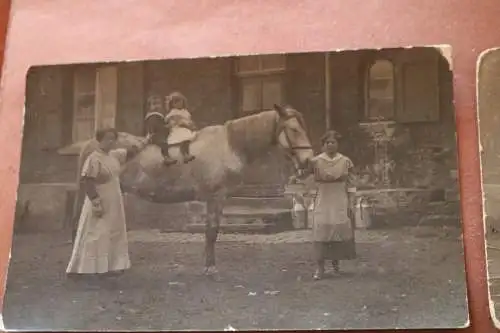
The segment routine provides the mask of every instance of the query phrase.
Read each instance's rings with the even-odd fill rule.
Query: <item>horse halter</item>
[[[297,118],[294,116],[290,116],[283,120],[279,119],[281,120],[277,123],[276,136],[276,141],[279,141],[279,137],[281,133],[283,133],[288,146],[286,149],[289,156],[292,157],[297,155],[297,150],[313,150],[312,146],[294,146],[289,136],[285,126],[283,125],[284,121],[288,120],[292,118]]]

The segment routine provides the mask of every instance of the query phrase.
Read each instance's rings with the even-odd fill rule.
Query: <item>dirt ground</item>
[[[203,253],[203,239],[201,235],[187,234],[162,234],[155,230],[130,232],[130,249],[133,267],[114,284],[106,283],[96,290],[66,279],[64,272],[71,250],[68,234],[23,234],[15,237],[4,308],[4,321],[7,329],[84,330],[184,330],[262,329],[419,328],[463,327],[468,320],[462,244],[459,228],[427,227],[399,229],[357,232],[358,259],[342,263],[343,274],[320,281],[312,280],[311,245],[308,240],[309,231],[295,231],[272,235],[222,235],[217,247],[219,278],[213,281],[202,275]]]

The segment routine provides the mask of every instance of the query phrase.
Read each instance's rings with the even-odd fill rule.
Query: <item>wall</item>
[[[427,187],[448,174],[450,169],[456,169],[456,144],[451,75],[447,70],[447,63],[442,59],[436,68],[439,72],[439,119],[435,121],[402,123],[397,121],[392,151],[390,152],[397,163],[392,174],[392,185],[408,187]],[[349,51],[351,52],[333,53],[331,57],[332,93],[332,127],[340,131],[345,137],[343,148],[346,153],[350,155],[356,164],[362,166],[372,162],[372,156],[369,146],[370,137],[364,134],[359,128],[359,123],[362,122],[364,92],[363,87],[364,76],[363,71],[363,64],[369,57],[370,51]],[[423,57],[428,50],[414,49],[402,50],[385,50],[386,55],[398,61]],[[417,99],[423,104],[414,108],[425,109],[428,96],[424,94]],[[435,177],[434,173],[438,167],[444,167],[438,171],[439,175]],[[441,181],[439,186],[445,186]],[[413,80],[418,78],[407,78]]]
[[[31,70],[27,85],[27,97],[25,119],[25,125],[23,131],[23,143],[21,155],[20,183],[61,183],[74,182],[76,175],[77,156],[73,155],[61,155],[56,151],[71,142],[72,117],[73,113],[73,66],[52,66]],[[143,133],[144,102],[143,75],[142,65],[137,63],[118,64],[118,94],[116,124],[117,129],[139,135]]]
[[[287,71],[284,75],[284,103],[289,104],[303,115],[308,128],[307,129],[311,143],[317,152],[319,149],[319,139],[326,129],[325,120],[325,58],[324,53],[304,53],[287,55],[286,64]],[[271,150],[265,155],[247,167],[244,171],[244,179],[245,185],[235,192],[234,195],[271,197],[283,195],[284,187],[293,173],[293,169],[290,164],[278,150]]]
[[[128,63],[119,65],[119,94],[117,120],[117,128],[141,135],[147,95],[163,96],[172,91],[179,90],[186,94],[190,102],[190,109],[199,127],[222,123],[239,115],[235,98],[237,91],[233,70],[233,58],[204,58],[184,60],[154,61],[143,63]],[[29,100],[22,158],[21,183],[44,182],[71,182],[74,178],[74,166],[76,162],[74,156],[61,156],[55,151],[67,141],[67,130],[71,121],[71,102],[65,101],[69,92],[63,90],[68,70],[59,66],[34,72],[27,90]],[[446,62],[440,61],[440,108],[439,121],[418,123],[399,124],[396,129],[396,143],[392,153],[397,162],[391,176],[393,185],[403,187],[452,186],[453,181],[443,175],[456,168],[454,116],[452,104],[451,76],[446,70]],[[331,126],[343,133],[350,144],[343,145],[343,149],[360,168],[373,162],[373,156],[368,148],[370,139],[360,131],[358,126],[363,110],[363,65],[373,51],[331,52],[330,61],[331,89]],[[325,119],[325,53],[290,54],[287,59],[286,90],[286,101],[304,114],[313,146],[319,151],[319,139],[326,128]],[[245,169],[245,184],[282,184],[287,181],[290,171],[283,159],[273,151]],[[401,60],[422,57],[430,50],[416,49],[400,50],[384,50],[386,56]],[[45,92],[37,88],[37,82],[47,82]]]
[[[310,140],[316,151],[320,150],[320,138],[326,130],[325,89],[325,53],[304,53],[302,54],[291,54],[287,59],[287,65],[289,69],[287,88],[287,101],[294,107],[303,114],[308,127],[308,132]]]
[[[210,125],[221,124],[230,119],[240,116],[236,102],[238,93],[234,75],[232,58],[203,58],[119,64],[118,81],[119,93],[116,124],[118,129],[137,134],[143,134],[143,118],[145,114],[147,96],[163,96],[175,90],[181,91],[188,97],[190,110],[199,128]],[[56,150],[69,142],[71,135],[72,109],[72,90],[71,67],[58,67],[39,69],[35,74],[42,76],[53,75],[53,81],[49,84],[50,90],[43,97],[38,90],[38,80],[31,79],[28,91],[27,119],[23,147],[21,175],[21,183],[58,182],[73,182],[76,160],[75,156],[60,156]],[[286,75],[285,94],[287,102],[304,114],[313,141],[317,148],[319,139],[324,130],[324,55],[317,53],[310,54],[293,54],[288,57],[287,64],[289,70]],[[290,172],[281,155],[273,150],[244,169],[244,184],[259,185],[250,191],[257,196],[269,183],[271,190],[287,181]]]
[[[163,96],[175,90],[183,92],[188,97],[190,109],[194,119],[199,127],[223,123],[228,120],[241,116],[237,102],[238,98],[238,83],[234,73],[234,58],[229,58],[200,59],[157,61],[145,63],[146,77],[146,89],[148,95]],[[317,53],[309,54],[293,54],[287,57],[287,72],[285,76],[285,101],[303,113],[308,124],[312,140],[317,143],[324,129],[324,55]],[[243,171],[242,181],[239,188],[234,191],[233,195],[250,196],[273,196],[281,194],[291,172],[288,164],[280,153],[273,149],[246,167]]]
[[[206,58],[204,59],[176,60],[121,64],[119,72],[119,93],[117,123],[118,128],[137,134],[143,133],[143,120],[148,95],[164,96],[175,90],[182,91],[188,98],[193,117],[199,127],[222,123],[239,115],[236,102],[237,88],[233,74],[233,58]],[[420,190],[443,190],[442,198],[432,199],[432,194],[426,193],[427,200],[454,201],[458,195],[457,182],[451,175],[456,166],[454,114],[452,104],[451,76],[447,70],[447,63],[443,60],[438,64],[440,86],[439,93],[439,119],[435,121],[414,123],[398,123],[389,153],[396,162],[390,175],[392,188],[416,189],[416,196],[405,190],[396,194],[408,201],[419,200],[424,196]],[[37,108],[30,105],[28,114],[36,113],[39,117],[26,123],[33,132],[26,136],[22,164],[21,183],[46,182],[56,183],[73,182],[76,160],[74,156],[59,156],[55,150],[60,142],[64,142],[64,134],[59,140],[51,139],[52,144],[40,144],[52,136],[46,134],[52,132],[65,133],[60,127],[68,119],[64,101],[66,96],[60,82],[64,82],[64,70],[59,79],[55,81],[51,94],[39,97],[35,88],[30,95],[33,101],[44,100],[44,105],[39,102]],[[352,158],[359,171],[374,163],[371,145],[373,140],[362,131],[359,126],[363,111],[363,68],[373,51],[332,52],[330,57],[331,101],[331,126],[341,132],[346,138],[341,147],[342,151]],[[288,56],[285,90],[286,102],[304,114],[312,143],[316,151],[320,151],[319,139],[326,129],[325,116],[325,53],[293,54]],[[244,170],[242,185],[231,194],[238,196],[262,196],[267,197],[281,195],[291,171],[281,155],[272,150]],[[415,49],[403,50],[384,50],[385,55],[397,61],[409,61],[425,57],[429,50]],[[52,124],[38,119],[51,114],[58,114],[63,120],[52,117]],[[417,96],[423,103],[420,107],[425,108],[426,96]],[[365,186],[374,186],[368,176]],[[366,178],[363,172],[359,172],[362,180]]]
[[[427,204],[434,201],[441,203],[436,206],[436,214],[443,210],[447,214],[458,215],[458,183],[456,179],[457,162],[455,124],[453,101],[452,81],[446,60],[439,57],[434,69],[438,71],[439,95],[438,106],[439,116],[436,121],[410,122],[396,121],[393,138],[388,145],[388,157],[395,162],[389,172],[390,184],[387,188],[398,189],[386,198],[382,195],[385,186],[376,180],[372,170],[365,172],[366,167],[373,165],[374,160],[373,141],[359,125],[363,120],[364,104],[364,69],[373,51],[350,51],[331,54],[332,98],[332,127],[340,131],[346,140],[341,141],[341,150],[351,158],[356,166],[362,187],[378,189],[373,196],[375,204],[385,208],[392,207],[392,211],[400,211],[403,206],[409,207],[413,205],[417,210],[427,207],[430,215],[432,209]],[[416,48],[418,49],[404,49],[384,50],[383,55],[397,63],[406,63],[419,62],[423,59],[436,56],[437,50]],[[414,102],[412,106],[413,110],[428,110],[428,100],[434,96],[427,96],[428,90],[412,90]],[[412,80],[412,85],[431,84],[424,81],[426,76],[417,77],[401,77],[401,80]],[[458,223],[458,217],[454,220]]]
[[[183,59],[163,61],[154,61],[145,63],[145,76],[146,92],[148,96],[152,95],[165,96],[173,91],[181,91],[188,99],[189,107],[198,127],[203,127],[222,123],[229,119],[233,118],[234,113],[232,102],[232,75],[231,68],[232,61],[228,58],[204,58],[202,59]]]
[[[49,209],[57,216],[64,216],[66,195],[63,184],[74,182],[77,161],[75,155],[60,155],[56,150],[70,142],[72,118],[72,67],[67,67],[38,69],[39,76],[52,74],[54,79],[50,87],[50,92],[41,96],[38,87],[39,80],[30,80],[28,99],[26,130],[23,146],[21,180],[21,189],[19,193],[20,207],[28,207],[31,214],[23,222],[24,226],[35,224],[38,230],[56,228],[65,222],[58,218],[49,223],[45,217]],[[190,110],[199,128],[222,123],[230,119],[240,116],[237,103],[237,83],[233,74],[233,59],[229,58],[201,59],[137,62],[118,64],[118,99],[116,125],[118,129],[137,134],[143,134],[143,118],[147,110],[147,96],[163,96],[175,90],[181,91],[188,97]],[[325,130],[324,115],[324,54],[291,54],[287,61],[288,70],[285,79],[285,100],[304,114],[313,143],[318,148],[319,138]],[[290,174],[288,167],[281,154],[272,150],[244,169],[242,185],[232,193],[242,196],[273,196],[281,194]],[[177,207],[162,207],[128,198],[128,215],[149,215],[147,226],[179,227],[177,222],[183,224],[184,212]],[[49,205],[44,210],[45,192],[59,190],[59,205]],[[161,221],[165,211],[178,211],[181,217],[175,218],[167,226]],[[50,144],[41,144],[52,137],[57,134]],[[58,116],[49,118],[53,112]]]

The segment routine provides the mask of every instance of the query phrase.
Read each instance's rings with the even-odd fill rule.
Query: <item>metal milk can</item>
[[[357,229],[366,229],[370,227],[372,222],[371,217],[371,208],[370,204],[366,198],[362,197],[358,197],[356,200],[355,207],[355,225]]]

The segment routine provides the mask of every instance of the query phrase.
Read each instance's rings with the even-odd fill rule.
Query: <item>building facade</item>
[[[22,187],[68,185],[74,182],[79,142],[92,137],[96,129],[103,126],[115,126],[118,130],[140,135],[144,134],[144,116],[148,110],[161,107],[162,97],[175,90],[183,92],[189,100],[189,108],[198,127],[222,123],[228,120],[271,108],[274,103],[290,104],[304,115],[312,143],[319,152],[319,139],[327,128],[337,129],[343,136],[342,151],[353,159],[359,175],[362,189],[401,189],[427,192],[446,201],[457,195],[456,178],[457,161],[451,66],[438,48],[417,48],[349,51],[321,53],[281,54],[256,56],[190,59],[43,67],[32,69],[28,76],[26,109],[20,182]],[[262,197],[281,196],[290,174],[289,167],[280,154],[271,152],[245,169],[242,184],[232,195]]]

